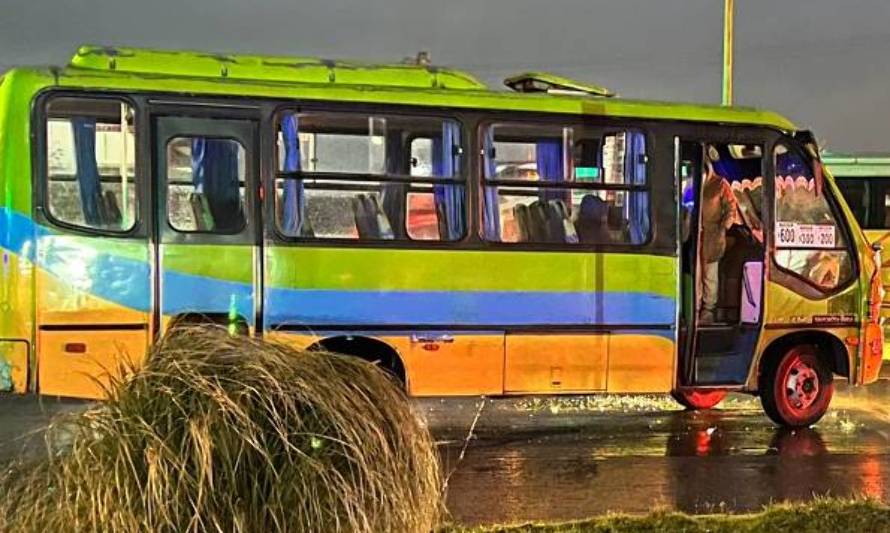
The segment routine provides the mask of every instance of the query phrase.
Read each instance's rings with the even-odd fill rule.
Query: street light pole
[[[722,102],[724,106],[731,106],[733,103],[733,86],[734,52],[733,48],[734,42],[734,0],[725,0],[724,19],[723,69]]]

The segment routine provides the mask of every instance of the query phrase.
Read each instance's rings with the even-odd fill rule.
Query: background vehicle
[[[610,97],[606,90],[535,72],[506,80],[513,92],[492,92],[466,73],[424,66],[339,64],[321,60],[83,47],[63,69],[14,69],[0,81],[0,227],[3,267],[0,288],[0,345],[4,389],[89,398],[101,394],[95,381],[125,357],[138,361],[148,344],[173,323],[210,321],[311,349],[322,348],[380,362],[415,395],[486,395],[615,392],[672,392],[689,407],[709,407],[729,389],[760,394],[768,414],[781,424],[808,425],[826,412],[835,373],[858,385],[876,380],[881,358],[881,332],[869,301],[878,285],[872,252],[830,180],[823,180],[811,138],[779,115],[751,109],[629,101]],[[697,201],[702,184],[703,155],[710,146],[721,153],[721,171],[747,208],[725,257],[716,322],[704,324],[697,318],[700,240]],[[681,226],[681,185],[693,190],[688,233]]]
[[[880,243],[886,250],[890,237],[890,154],[873,153],[845,154],[825,154],[824,160],[857,221],[871,243]],[[884,262],[882,266],[882,275],[885,292],[882,315],[885,319],[885,342],[888,340],[886,318],[890,318],[890,262],[888,262],[888,251],[883,251],[882,255]],[[890,357],[890,346],[885,345],[884,358]]]

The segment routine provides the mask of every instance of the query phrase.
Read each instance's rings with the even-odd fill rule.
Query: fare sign
[[[832,225],[804,224],[793,222],[777,222],[775,234],[777,246],[785,248],[827,248],[825,249],[835,248],[836,244],[836,228]]]

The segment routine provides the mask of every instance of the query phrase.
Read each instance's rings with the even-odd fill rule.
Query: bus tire
[[[834,390],[832,372],[813,345],[807,344],[794,345],[781,356],[767,362],[761,374],[760,385],[760,396],[763,409],[772,421],[781,426],[796,428],[809,427],[823,417],[829,406]]]
[[[727,392],[722,390],[700,389],[684,389],[680,390],[675,390],[671,392],[671,396],[688,410],[694,411],[711,409],[721,402],[726,396]]]

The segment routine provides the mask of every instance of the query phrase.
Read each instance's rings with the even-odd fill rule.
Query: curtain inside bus
[[[102,221],[100,210],[101,185],[96,156],[96,119],[87,117],[76,117],[72,119],[73,138],[75,146],[76,170],[76,179],[79,186],[84,219],[86,225],[94,227],[101,225]]]
[[[214,224],[214,230],[222,233],[239,231],[243,223],[243,214],[241,210],[239,175],[238,143],[228,139],[212,139],[197,137],[192,140],[192,169],[193,183],[196,192],[205,195]]]
[[[536,168],[540,180],[544,182],[560,182],[565,179],[563,149],[563,141],[560,139],[541,139],[536,142],[535,150],[536,152]],[[539,192],[539,197],[541,201],[555,200],[560,199],[564,201],[567,199],[566,191],[541,188]]]
[[[442,135],[438,142],[434,141],[432,145],[432,157],[433,175],[437,177],[452,178],[459,175],[460,169],[459,147],[461,142],[459,124],[452,121],[444,121],[442,127]],[[437,213],[444,213],[447,235],[439,236],[444,240],[458,240],[464,235],[464,220],[463,191],[461,186],[452,184],[434,186],[435,202]]]
[[[628,185],[645,185],[647,180],[646,171],[647,167],[646,156],[646,143],[645,134],[641,132],[628,132],[625,170]],[[649,233],[648,197],[646,193],[633,191],[628,193],[629,197],[628,203],[629,207],[630,236],[632,244],[643,244]]]
[[[382,209],[385,214],[393,233],[392,238],[404,240],[406,231],[406,216],[407,184],[398,182],[387,182],[382,184]],[[404,159],[402,145],[402,132],[398,130],[387,132],[385,140],[385,173],[390,176],[399,176],[409,174],[403,169]]]
[[[301,235],[305,208],[304,187],[301,179],[286,179],[284,185],[282,223],[282,230],[288,235]],[[286,113],[283,117],[281,123],[281,130],[284,147],[284,172],[301,172],[301,158],[298,134],[298,117],[292,113]]]
[[[496,241],[500,240],[500,235],[499,200],[497,187],[486,185],[484,193],[484,228],[483,228],[485,239],[491,241]],[[484,169],[486,179],[496,179],[497,175],[497,171],[494,148],[494,129],[490,126],[485,132],[483,139]]]

